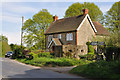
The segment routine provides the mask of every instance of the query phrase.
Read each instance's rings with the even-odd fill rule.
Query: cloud
[[[3,2],[116,2],[120,0],[118,0],[0,0]]]
[[[21,18],[17,17],[9,16],[2,16],[2,21],[14,23],[20,24],[21,22]]]

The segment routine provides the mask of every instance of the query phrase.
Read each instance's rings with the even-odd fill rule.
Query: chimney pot
[[[54,15],[56,16],[53,16],[53,22],[57,20],[58,20],[58,16]]]
[[[88,14],[88,9],[83,9],[83,15],[84,15]]]

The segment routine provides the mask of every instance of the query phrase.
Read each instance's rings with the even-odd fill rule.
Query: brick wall
[[[58,38],[58,34],[61,34],[61,37],[60,42],[64,45],[68,45],[73,44],[71,45],[76,45],[76,32],[75,31],[73,32],[66,32],[62,33],[50,34],[51,35],[53,35],[53,38]],[[73,40],[71,41],[67,41],[66,38],[67,33],[73,33]],[[48,39],[49,35],[47,35],[45,37],[45,46],[47,50],[48,48],[48,46],[50,42],[48,42]]]

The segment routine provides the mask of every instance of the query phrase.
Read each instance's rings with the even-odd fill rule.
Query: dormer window
[[[61,34],[58,34],[58,39],[61,39]]]
[[[67,33],[66,38],[67,41],[72,41],[73,39],[73,33]]]

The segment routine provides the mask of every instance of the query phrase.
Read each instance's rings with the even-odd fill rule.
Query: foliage
[[[79,60],[72,58],[68,58],[60,57],[62,58],[55,57],[57,58],[49,57],[51,55],[48,53],[39,53],[38,55],[33,53],[29,53],[31,56],[32,54],[34,58],[32,59],[24,58],[26,59],[20,59],[20,58],[16,60],[20,60],[18,61],[28,64],[39,66],[72,66],[82,64],[87,64],[93,62],[91,61],[83,60]],[[39,57],[34,57],[34,55],[37,56]],[[46,55],[49,54],[49,56]]]
[[[87,42],[86,44],[88,47],[88,54],[84,55],[79,55],[81,59],[84,58],[88,60],[95,60],[96,56],[96,54],[94,54],[94,49],[90,42]]]
[[[5,36],[0,35],[0,56],[3,56],[4,57],[6,52],[11,51],[10,46],[8,44],[8,38]]]
[[[49,25],[53,20],[52,15],[45,9],[43,9],[37,13],[35,15],[34,14],[32,19],[25,20],[27,21],[25,22],[23,27],[24,35],[23,40],[24,38],[24,43],[27,44],[28,47],[32,49],[35,48],[41,49],[45,49],[45,37],[44,33],[48,27]],[[35,44],[35,47],[32,45]]]
[[[98,6],[93,3],[86,2],[88,3],[85,2],[82,4],[78,2],[76,3],[75,3],[70,6],[69,7],[66,11],[65,13],[65,17],[68,17],[80,15],[82,14],[82,10],[85,8],[87,8],[89,10],[89,14],[92,20],[95,21],[101,21],[102,17],[103,19],[103,14],[101,10],[100,10]]]
[[[120,79],[120,74],[117,74],[120,72],[118,71],[120,68],[120,62],[118,61],[106,62],[108,61],[98,61],[100,62],[89,63],[91,64],[80,65],[74,68],[69,72],[72,73],[82,76],[85,76],[89,78],[98,78],[96,79],[100,78],[98,79],[105,79],[103,78],[110,79],[117,79],[115,80]]]
[[[119,11],[120,7],[119,4],[120,6],[120,2],[115,2],[111,8],[110,9],[105,16],[105,20],[104,21],[106,26],[108,26],[108,30],[111,32],[120,31],[120,9]]]
[[[107,61],[114,60],[120,60],[120,47],[111,46],[107,46],[106,49],[106,54],[105,52],[106,59]],[[114,53],[114,54],[113,55],[113,53]]]
[[[29,55],[34,57],[33,58],[33,59],[38,57],[38,55],[32,52],[30,52]]]
[[[13,59],[18,58],[25,58],[25,55],[22,53],[25,48],[26,47],[19,45],[21,46],[17,45],[13,52],[15,53],[12,55],[12,57]]]
[[[92,54],[90,53],[94,54],[94,50],[93,47],[90,42],[85,43],[88,45],[88,53],[89,53]]]
[[[38,57],[51,57],[50,54],[50,52],[40,52],[39,54],[38,52]]]
[[[8,38],[6,36],[0,35],[0,41],[4,41],[8,43]]]
[[[11,50],[14,51],[17,47],[17,45],[15,44],[10,44]]]

